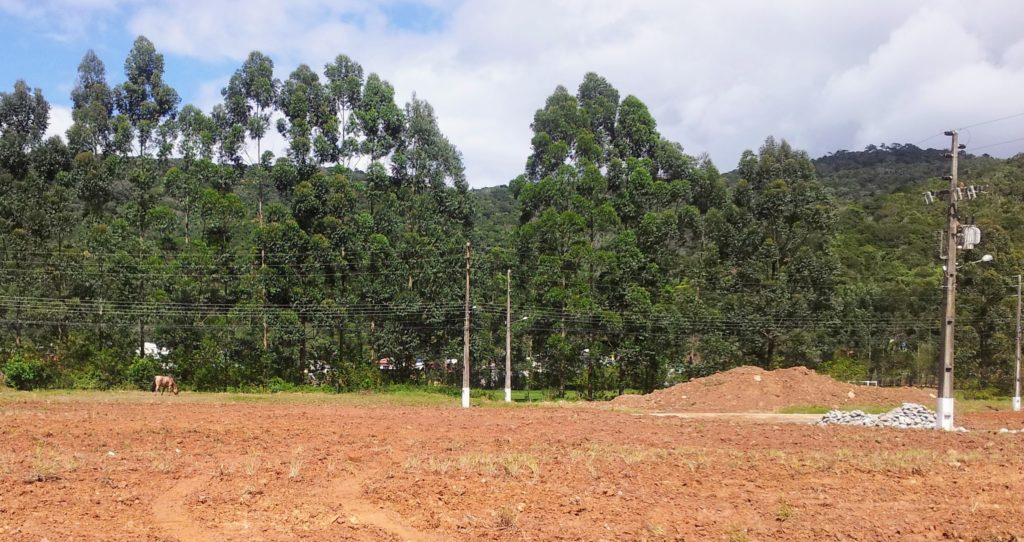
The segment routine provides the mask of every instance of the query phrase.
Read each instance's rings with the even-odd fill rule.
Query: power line
[[[1024,141],[1024,137],[1007,140],[982,146],[973,147],[972,150],[979,150],[994,147],[1017,142]]]
[[[1020,117],[1024,117],[1024,112],[1021,112],[1013,114],[969,125],[957,128],[957,130],[965,130],[994,123],[1000,122],[1011,119]]]

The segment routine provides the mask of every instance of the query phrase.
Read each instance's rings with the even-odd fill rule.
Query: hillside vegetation
[[[742,155],[726,176],[706,157],[693,156],[658,132],[657,121],[639,97],[624,96],[599,74],[587,73],[575,91],[558,86],[529,122],[533,132],[523,171],[509,185],[469,191],[459,149],[442,134],[430,103],[418,97],[399,107],[390,84],[344,55],[319,68],[302,65],[280,80],[271,59],[255,51],[230,79],[221,102],[210,113],[185,104],[163,80],[163,56],[142,36],[126,59],[120,84],[110,85],[104,64],[91,50],[82,60],[72,97],[74,124],[64,138],[45,138],[50,106],[41,91],[20,80],[0,96],[0,339],[2,371],[14,387],[143,387],[156,372],[171,372],[192,389],[286,388],[301,383],[357,390],[390,382],[460,384],[466,244],[471,243],[473,385],[498,386],[503,381],[506,288],[512,290],[514,387],[546,387],[594,398],[752,364],[765,368],[805,365],[843,378],[919,384],[933,381],[942,289],[937,233],[943,225],[944,205],[925,206],[921,191],[939,189],[948,164],[941,151],[897,144],[833,153],[815,160],[775,136]],[[963,255],[958,311],[957,374],[961,387],[1008,389],[1012,372],[1015,276],[1021,269],[1024,159],[967,155],[960,168],[963,182],[987,187],[981,196],[960,206],[983,231],[983,244]],[[282,157],[263,150],[267,132],[276,129],[289,145]],[[168,350],[162,357],[138,357],[147,342]],[[992,264],[969,264],[986,252],[996,256]]]

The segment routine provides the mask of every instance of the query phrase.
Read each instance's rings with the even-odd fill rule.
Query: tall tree
[[[106,72],[104,64],[93,51],[89,49],[82,59],[78,67],[78,79],[71,95],[73,105],[72,116],[74,123],[67,133],[69,145],[73,152],[89,151],[95,154],[109,151],[113,133],[111,118],[114,112],[114,95],[106,81]]]
[[[359,153],[359,142],[360,126],[353,114],[358,108],[362,100],[362,90],[364,75],[362,66],[345,55],[338,55],[333,63],[326,64],[324,70],[333,107],[338,117],[338,125],[339,133],[336,145],[335,161],[340,161],[347,166],[351,163],[352,158]]]
[[[728,306],[733,319],[748,323],[742,330],[748,350],[764,367],[770,367],[779,353],[785,352],[789,363],[817,363],[811,343],[816,337],[791,324],[802,320],[828,318],[834,309],[834,279],[838,264],[831,250],[836,216],[833,202],[816,178],[813,165],[805,152],[795,150],[786,142],[769,137],[756,155],[751,150],[744,153],[739,166],[741,180],[723,214],[711,221],[709,229],[721,258],[735,269]]]
[[[404,122],[402,111],[396,104],[394,98],[394,89],[391,84],[381,78],[375,73],[371,73],[366,79],[359,107],[354,111],[360,130],[364,137],[362,152],[369,157],[371,161],[377,161],[389,155],[399,142]]]
[[[465,185],[465,175],[460,153],[440,131],[432,106],[427,102],[419,99],[414,95],[406,107],[404,117],[406,124],[392,160],[393,174],[397,181],[410,187],[414,193],[421,192],[428,188],[440,190],[448,183],[455,185]]]
[[[114,96],[118,111],[124,118],[129,126],[140,156],[145,155],[152,141],[154,134],[162,122],[174,118],[180,99],[176,91],[163,81],[164,65],[164,56],[157,52],[152,42],[143,36],[139,36],[135,41],[124,65],[126,81],[114,88]]]
[[[318,165],[330,159],[333,154],[330,126],[334,119],[331,108],[330,96],[320,81],[319,76],[304,63],[294,70],[282,85],[278,100],[278,108],[284,116],[277,121],[277,130],[288,139],[289,144],[288,155],[297,168],[302,179],[310,178]]]
[[[0,93],[0,166],[10,172],[16,177],[23,177],[28,173],[30,165],[29,153],[33,148],[41,143],[49,122],[49,105],[39,88],[33,89],[26,84],[24,80],[17,80],[11,93]]]
[[[257,188],[257,214],[259,222],[263,223],[264,187],[265,171],[259,167],[262,153],[261,142],[268,129],[281,82],[273,77],[273,60],[258,51],[252,51],[242,67],[232,75],[228,85],[221,92],[225,99],[225,106],[230,122],[242,129],[256,145],[256,155],[249,161],[257,166],[254,177]]]

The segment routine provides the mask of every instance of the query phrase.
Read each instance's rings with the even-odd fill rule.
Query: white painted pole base
[[[504,393],[505,391],[505,402],[512,402],[512,390],[509,388],[505,388]]]
[[[470,388],[462,388],[462,408],[470,408]]]
[[[1021,411],[1021,397],[1019,396],[1015,396],[1012,400],[1012,407],[1014,412],[1018,412]]]
[[[940,397],[938,400],[938,406],[936,414],[936,429],[948,431],[953,431],[954,409],[954,398],[948,398]]]

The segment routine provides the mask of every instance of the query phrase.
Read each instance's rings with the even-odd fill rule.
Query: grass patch
[[[461,392],[453,394],[450,387],[438,387],[398,385],[377,390],[337,393],[329,391],[291,391],[274,393],[202,392],[183,391],[179,396],[154,396],[152,392],[117,390],[74,390],[68,389],[21,391],[7,390],[0,392],[0,405],[37,401],[60,402],[123,403],[177,402],[203,404],[282,404],[360,406],[440,406],[459,407]],[[516,407],[585,404],[575,392],[567,391],[567,397],[552,403],[553,392],[513,390],[513,403],[504,403],[504,390],[475,390],[471,405],[481,407]]]
[[[660,525],[653,522],[649,520],[645,521],[645,528],[650,536],[654,538],[661,538],[665,537],[666,533],[666,529]]]
[[[967,413],[974,412],[1007,411],[1012,408],[1011,397],[990,398],[982,399],[968,399],[963,397],[960,392],[957,392],[955,407],[957,411]],[[779,408],[775,412],[781,414],[824,414],[834,409],[823,405],[792,405]],[[901,405],[881,406],[845,405],[837,409],[844,411],[860,410],[869,414],[879,414],[887,412]],[[934,399],[923,405],[933,410],[937,407]]]
[[[518,529],[518,518],[519,512],[516,507],[510,505],[506,505],[499,508],[495,511],[495,528],[502,530],[514,530]]]
[[[303,466],[303,462],[301,458],[296,457],[290,462],[289,466],[289,470],[288,477],[291,479],[297,479],[300,477],[302,468]]]
[[[522,453],[492,454],[481,453],[469,453],[456,458],[423,458],[416,456],[408,458],[403,464],[403,468],[407,471],[418,471],[423,470],[436,474],[443,475],[453,471],[470,472],[495,476],[500,475],[512,477],[518,477],[522,475],[536,475],[539,471],[539,465],[537,460],[533,455]]]
[[[790,519],[793,515],[793,510],[791,506],[784,498],[780,498],[778,502],[778,507],[775,516],[776,520],[780,522],[784,522]]]
[[[39,390],[23,392],[0,393],[0,405],[35,401],[58,402],[126,403],[175,402],[205,404],[288,404],[372,406],[455,406],[459,401],[443,394],[425,391],[400,390],[392,392],[385,390],[375,392],[357,392],[336,394],[328,392],[243,393],[227,392],[183,392],[178,396],[153,397],[153,392],[108,390]]]
[[[164,474],[172,472],[176,469],[178,461],[176,455],[162,451],[151,451],[149,454],[151,458],[151,466],[154,471]]]
[[[734,526],[727,530],[726,535],[728,538],[729,542],[749,542],[750,538],[746,533],[746,530],[739,527]]]
[[[80,462],[77,456],[71,456],[61,453],[58,449],[49,447],[45,442],[37,441],[31,467],[23,480],[27,483],[45,482],[55,480],[59,480],[64,473],[71,472],[78,468]]]
[[[1008,396],[1004,398],[974,399],[960,399],[959,396],[955,402],[955,409],[961,412],[977,412],[1000,411],[1007,411],[1012,409],[1012,398]],[[934,410],[935,405],[927,405]]]
[[[837,409],[822,405],[790,405],[778,408],[775,412],[781,414],[825,414],[832,410],[850,411],[857,410],[870,414],[881,414],[889,411],[900,405],[885,406],[871,405],[866,406],[848,405],[843,406]]]

